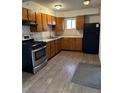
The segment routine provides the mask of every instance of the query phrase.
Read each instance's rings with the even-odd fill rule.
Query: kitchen
[[[123,11],[124,7],[124,0],[92,0],[88,1],[80,0],[7,0],[2,0],[0,4],[1,15],[0,16],[0,27],[1,31],[0,38],[1,45],[0,48],[0,76],[0,92],[3,93],[124,93],[123,85],[124,83],[124,46],[123,42],[124,38],[124,28],[123,24],[124,15]],[[76,22],[78,16],[82,17],[81,23],[84,27],[79,31],[76,26],[80,24],[80,22]],[[55,20],[56,23],[48,24],[48,20]],[[57,23],[58,19],[63,18],[59,21],[63,21],[63,25],[61,25],[61,22]],[[92,49],[96,49],[94,54]],[[29,68],[27,72],[25,68]],[[29,19],[29,14],[32,18]],[[23,13],[27,15],[24,17]],[[23,20],[23,17],[27,18]],[[31,19],[35,20],[37,21],[32,21]],[[53,17],[48,17],[48,15]],[[44,50],[41,52],[39,51]]]
[[[95,0],[91,0],[90,4],[86,6],[82,4],[80,5],[81,2],[84,3],[80,0],[56,0],[52,1],[48,0],[31,0],[33,1],[28,0],[28,1],[24,0],[22,3],[22,38],[23,42],[22,55],[23,63],[22,61],[23,72],[22,76],[23,81],[22,88],[23,93],[74,93],[84,93],[88,90],[88,93],[100,93],[101,91],[101,87],[98,83],[94,89],[94,86],[89,85],[85,86],[77,82],[75,83],[75,79],[76,78],[72,79],[74,74],[77,70],[75,69],[77,68],[79,63],[84,63],[89,64],[100,65],[100,40],[100,0],[99,1]],[[86,34],[87,33],[87,29],[92,31],[88,34],[92,34],[91,32],[95,33],[96,29],[98,33],[97,32],[95,36]],[[87,36],[91,36],[94,38],[84,38]],[[94,72],[90,72],[90,74],[92,73],[96,73]],[[100,76],[96,77],[99,79]],[[94,29],[94,24],[96,28]],[[32,64],[31,62],[30,60],[32,60]],[[99,68],[98,73],[100,70]],[[79,73],[77,74],[80,74],[80,70]],[[83,78],[82,76],[80,79]],[[59,7],[60,9],[57,8]],[[40,53],[39,51],[40,48]],[[73,83],[71,82],[74,81]],[[86,87],[89,86],[91,87]]]

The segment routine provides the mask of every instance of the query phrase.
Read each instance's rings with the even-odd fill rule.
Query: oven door
[[[32,51],[32,57],[33,67],[35,67],[43,63],[44,63],[47,58],[46,53],[46,46],[33,50]]]

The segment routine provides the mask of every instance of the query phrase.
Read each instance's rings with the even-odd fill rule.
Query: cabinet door
[[[56,17],[56,23],[55,30],[58,31],[62,31],[63,29],[63,24],[64,18],[60,17]]]
[[[56,21],[54,16],[51,16],[52,24],[52,25],[56,25]]]
[[[42,19],[43,27],[43,31],[47,31],[47,15],[46,14],[42,14]]]
[[[76,38],[76,48],[74,49],[81,51],[82,51],[82,38]]]
[[[50,59],[50,51],[51,53],[50,48],[50,42],[47,42],[47,58]]]
[[[47,19],[48,25],[51,25],[52,23],[52,17],[49,15],[47,15]]]
[[[84,16],[77,16],[76,19],[76,29],[78,30],[82,30],[84,26]]]
[[[31,21],[36,21],[36,13],[34,11],[30,10],[28,10],[28,19]]]
[[[28,20],[28,10],[26,8],[22,8],[22,20]]]
[[[75,50],[76,46],[75,48],[76,45],[75,40],[75,38],[69,38],[69,50]]]
[[[36,13],[36,17],[37,29],[38,32],[41,32],[43,28],[42,23],[42,16],[41,18],[42,14],[40,13]]]
[[[57,55],[58,51],[58,40],[55,40],[55,46],[54,44],[55,48],[55,52]]]
[[[55,48],[55,42],[53,41],[50,42],[50,49],[51,47],[50,51],[51,49],[50,53],[50,57],[53,57],[54,56],[56,52],[54,51],[56,51]]]
[[[62,51],[61,50],[61,39],[58,39],[58,52]]]
[[[70,44],[69,46],[70,42],[69,44],[69,38],[63,38],[62,41],[62,49],[67,50],[70,48]]]
[[[57,39],[56,42],[57,40],[57,53],[61,51],[61,39]]]

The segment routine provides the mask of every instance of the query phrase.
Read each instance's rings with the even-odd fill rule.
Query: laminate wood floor
[[[66,51],[62,51],[54,57],[48,61],[48,63],[44,68],[34,75],[29,73],[23,72],[22,75],[22,92],[25,93],[101,93],[101,91],[99,90],[88,87],[83,86],[76,84],[72,82],[71,81],[72,78],[77,66],[80,62],[92,64],[100,64],[99,58],[98,55],[89,54],[85,54],[81,52],[74,52]]]

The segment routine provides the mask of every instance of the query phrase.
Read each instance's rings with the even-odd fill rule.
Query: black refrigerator
[[[100,24],[98,23],[86,23],[85,25],[84,23],[84,27],[83,32],[84,30],[83,35],[83,41],[82,39],[83,43],[82,42],[83,45],[83,50],[82,48],[83,52],[87,53],[98,54],[99,52],[99,42],[100,28]]]

